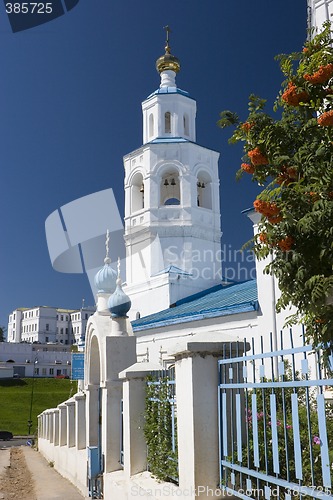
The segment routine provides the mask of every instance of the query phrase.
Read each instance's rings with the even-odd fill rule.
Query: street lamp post
[[[33,397],[34,389],[35,375],[36,365],[38,362],[38,356],[36,356],[34,360],[33,373],[32,384],[31,393],[30,404],[30,408],[28,424],[28,435],[32,434],[31,433],[32,421],[32,415]]]

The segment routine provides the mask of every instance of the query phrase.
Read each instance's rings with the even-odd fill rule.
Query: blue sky
[[[251,222],[240,212],[251,205],[258,188],[247,179],[236,183],[235,174],[240,165],[241,148],[226,143],[231,131],[221,131],[216,125],[221,110],[230,109],[246,117],[248,95],[252,92],[267,99],[269,111],[283,79],[274,55],[301,49],[306,36],[306,0],[251,0],[171,0],[164,2],[149,0],[80,0],[77,6],[67,14],[38,27],[12,34],[5,10],[4,3],[0,3],[0,65],[2,73],[0,81],[0,146],[1,156],[0,179],[1,188],[0,207],[1,240],[0,247],[0,324],[7,325],[9,314],[15,307],[45,305],[79,308],[83,297],[87,305],[94,302],[86,275],[58,273],[52,269],[47,249],[44,226],[45,220],[51,212],[75,199],[110,187],[114,189],[118,205],[123,215],[123,169],[122,156],[142,145],[141,102],[159,86],[159,76],[155,69],[155,61],[163,52],[165,36],[162,26],[171,25],[171,52],[180,59],[183,68],[177,77],[177,86],[188,91],[197,101],[197,143],[221,152],[220,167],[223,243],[228,249],[237,250],[252,236]]]

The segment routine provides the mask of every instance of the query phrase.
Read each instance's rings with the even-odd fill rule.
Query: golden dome
[[[165,54],[157,59],[156,64],[156,68],[159,73],[160,73],[167,70],[171,70],[177,73],[179,72],[181,67],[179,59],[171,54],[171,49],[169,43],[169,34],[171,30],[170,31],[169,25],[165,27],[167,33],[167,37],[165,49]]]

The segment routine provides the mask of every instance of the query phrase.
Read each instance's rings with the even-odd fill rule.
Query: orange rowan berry
[[[288,236],[278,241],[277,244],[282,251],[289,251],[293,245],[295,241],[294,240],[291,236]]]
[[[332,126],[333,124],[333,110],[329,110],[331,111],[324,112],[317,120],[318,124],[321,126]]]
[[[292,106],[298,106],[300,102],[307,102],[309,99],[309,95],[306,91],[299,89],[296,85],[291,82],[289,82],[287,88],[282,95],[282,99],[288,104]]]
[[[257,166],[260,165],[265,165],[269,163],[269,162],[266,156],[262,153],[258,147],[255,148],[247,153],[253,165]]]
[[[304,75],[304,79],[308,81],[313,84],[321,84],[326,82],[330,79],[333,74],[333,64],[329,64],[324,66],[320,66],[318,70],[314,73],[312,75],[306,74]]]
[[[247,132],[252,128],[254,127],[254,123],[246,122],[244,122],[241,126],[242,129]]]
[[[255,169],[253,165],[245,163],[242,163],[241,165],[241,169],[246,172],[250,174],[253,174],[255,171]]]

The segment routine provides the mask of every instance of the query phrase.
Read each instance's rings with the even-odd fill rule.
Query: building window
[[[154,134],[154,117],[152,113],[149,116],[149,137],[152,137]]]
[[[45,326],[46,331],[49,331],[49,325],[50,324],[46,323],[46,328]]]
[[[65,333],[66,331],[66,335],[68,335],[68,328],[66,328]]]
[[[42,375],[46,375],[47,371],[46,368],[42,368]]]
[[[160,198],[161,196],[160,203],[162,205],[180,205],[180,182],[179,175],[178,171],[171,168],[169,172],[166,173],[162,176],[160,188]]]
[[[45,338],[45,342],[49,342],[49,338],[47,335]]]
[[[188,116],[186,113],[183,117],[184,134],[184,135],[189,136],[189,121]]]
[[[86,312],[85,317],[86,321],[88,318],[88,314]]]
[[[165,133],[171,133],[171,114],[170,112],[166,112],[165,115]]]
[[[208,209],[212,209],[212,186],[210,177],[206,173],[198,174],[197,183],[197,206]]]
[[[49,370],[49,375],[53,375],[54,374],[54,370],[55,369],[51,368]]]
[[[35,375],[39,375],[39,368],[35,368],[34,371]]]
[[[63,315],[61,315],[61,321],[63,321]]]
[[[143,209],[144,207],[144,188],[143,177],[141,173],[137,172],[133,177],[131,184],[131,211],[132,213]]]
[[[67,369],[63,369],[63,374],[66,375],[67,375]]]

